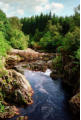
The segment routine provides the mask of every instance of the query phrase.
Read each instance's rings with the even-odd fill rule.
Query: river
[[[34,103],[31,105],[25,108],[21,108],[20,111],[21,111],[21,115],[25,116],[27,115],[29,119],[30,120],[72,120],[68,107],[68,103],[67,102],[69,95],[64,89],[63,90],[62,84],[60,79],[56,80],[56,81],[51,79],[50,76],[51,71],[49,69],[45,72],[40,72],[30,71],[25,69],[24,72],[24,74],[27,80],[29,80],[30,83],[34,91],[34,93],[33,97]],[[15,118],[11,119],[14,120],[15,120]]]

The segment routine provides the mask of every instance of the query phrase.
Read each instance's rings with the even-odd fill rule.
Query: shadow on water
[[[28,116],[29,120],[72,120],[72,118],[69,111],[68,106],[67,99],[68,101],[69,95],[63,88],[61,82],[61,80],[59,79],[55,81],[50,78],[50,72],[52,71],[48,70],[44,73],[42,72],[38,72],[30,71],[25,69],[24,72],[24,76],[25,74],[26,79],[28,79],[31,85],[34,90],[34,94],[33,97],[34,103],[30,106],[26,108],[22,108],[20,109],[21,113],[21,115],[25,116],[26,115]],[[15,117],[12,119],[10,120],[15,120]]]

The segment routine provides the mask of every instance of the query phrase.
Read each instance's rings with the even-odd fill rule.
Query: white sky
[[[43,13],[47,13],[51,11],[52,13],[56,13],[57,15],[60,15],[60,16],[62,15],[63,17],[64,15],[69,15],[73,13],[72,9],[73,9],[74,5],[73,6],[68,6],[68,4],[67,4],[66,0],[0,0],[0,9],[2,9],[7,14],[8,17],[11,17],[11,16],[18,16],[18,17],[31,16],[36,14],[40,14],[42,11]],[[71,5],[72,5],[72,2],[73,2],[73,4],[75,4],[76,7],[76,3],[74,1],[76,1],[76,0],[67,0],[68,1],[68,3],[71,3]],[[79,0],[77,0],[78,2],[77,2],[77,6],[79,4]],[[67,11],[67,9],[69,10]],[[69,1],[72,1],[72,2]],[[60,2],[60,1],[62,1]],[[67,6],[66,5],[67,5]],[[69,9],[68,8],[69,8]],[[71,10],[70,10],[71,9]],[[65,14],[64,13],[65,13]]]

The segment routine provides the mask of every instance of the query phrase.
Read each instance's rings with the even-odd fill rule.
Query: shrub
[[[5,56],[6,56],[6,51],[7,53],[10,49],[11,48],[9,44],[5,38],[3,32],[0,32],[0,57]]]
[[[60,53],[59,55],[55,56],[57,57],[53,59],[53,65],[54,69],[59,70],[61,73],[62,71],[62,57]]]
[[[45,49],[48,48],[48,50],[50,46],[51,48],[51,43],[52,41],[50,32],[46,32],[48,33],[45,33],[43,37],[40,39],[40,43],[39,43],[41,47]]]
[[[79,61],[80,59],[80,48],[76,50],[78,51],[75,52],[75,59],[76,57]]]
[[[22,31],[18,30],[14,30],[13,33],[13,34],[10,40],[11,45],[13,48],[20,49],[22,50],[27,48],[28,46],[28,44],[29,36],[25,36]]]
[[[64,39],[63,40],[63,47],[64,51],[68,52],[70,54],[74,54],[74,53],[78,48],[80,45],[80,29],[77,27],[76,26],[73,32],[69,32],[66,34]]]
[[[5,107],[4,106],[1,102],[0,100],[0,111],[1,113],[5,111]]]

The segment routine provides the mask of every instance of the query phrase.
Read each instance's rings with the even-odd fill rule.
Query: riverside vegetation
[[[51,54],[51,53],[55,53],[55,54],[54,58],[51,58],[52,62],[51,68],[52,70],[51,76],[53,79],[57,79],[58,77],[62,78],[64,84],[71,88],[71,97],[69,101],[69,104],[73,113],[77,116],[79,116],[80,108],[80,6],[79,6],[75,9],[75,13],[73,16],[65,17],[59,17],[55,15],[51,15],[51,11],[50,13],[45,15],[41,13],[41,15],[39,16],[34,16],[29,18],[25,18],[19,19],[16,17],[7,18],[5,14],[1,9],[0,12],[0,118],[4,119],[13,117],[15,114],[19,114],[19,113],[18,109],[13,105],[17,104],[22,105],[26,104],[27,105],[32,103],[32,98],[31,98],[33,91],[30,85],[23,75],[19,73],[12,69],[8,68],[8,65],[10,61],[15,65],[15,61],[16,62],[22,61],[24,56],[20,55],[21,54],[11,55],[10,52],[15,50],[12,49],[24,50],[24,52],[27,48],[31,48],[37,51],[44,52],[44,55],[47,54],[47,52]],[[26,57],[29,61],[28,57],[34,58],[33,57],[33,53]],[[40,57],[41,58],[41,53],[36,53],[37,57],[36,58]],[[15,100],[13,100],[13,97],[15,97]]]

